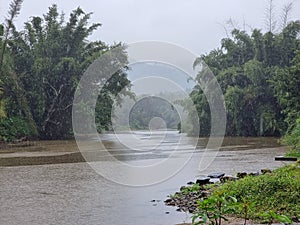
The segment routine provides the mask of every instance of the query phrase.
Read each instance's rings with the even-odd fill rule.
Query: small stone
[[[191,181],[186,184],[188,185],[193,185],[195,183]]]
[[[152,200],[149,202],[155,202],[157,200]]]
[[[194,209],[192,208],[188,208],[189,213],[193,213],[194,211]]]
[[[202,191],[201,193],[203,197],[208,197],[211,193],[211,192],[207,190],[208,191]]]
[[[176,203],[175,202],[173,199],[167,199],[163,202],[168,206],[175,206]]]
[[[226,174],[224,173],[219,172],[217,173],[213,173],[208,175],[208,177],[213,178],[220,178],[224,176]]]
[[[237,175],[238,178],[241,179],[247,176],[247,173],[245,172],[238,172]]]
[[[163,202],[168,203],[172,201],[172,199],[167,199]]]
[[[262,175],[263,174],[272,173],[272,171],[270,169],[266,168],[262,169],[261,170]]]
[[[186,187],[185,186],[181,186],[180,191],[183,191]]]
[[[252,176],[259,176],[259,173],[257,172],[255,173],[250,173],[247,175]]]
[[[230,182],[238,180],[238,178],[237,177],[229,176],[225,176],[220,179],[221,183],[224,183],[230,181]]]
[[[165,212],[165,214],[170,214],[170,212]]]
[[[220,182],[220,178],[212,178],[211,180],[210,178],[210,183],[212,183],[212,184]]]
[[[200,185],[204,185],[209,183],[210,179],[209,177],[201,177],[203,178],[198,178],[196,181],[196,183]]]

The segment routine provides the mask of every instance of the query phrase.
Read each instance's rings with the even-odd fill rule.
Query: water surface
[[[207,140],[201,138],[191,159],[182,170],[169,179],[157,184],[143,187],[130,187],[114,183],[98,174],[86,163],[82,159],[74,141],[37,142],[32,146],[17,149],[13,147],[0,151],[0,180],[0,225],[10,225],[73,224],[94,224],[104,225],[108,224],[125,225],[171,225],[190,221],[190,215],[176,212],[176,208],[164,206],[163,202],[169,194],[173,193],[189,181],[193,181],[199,176],[214,172],[222,172],[233,175],[240,171],[255,172],[263,168],[275,169],[284,163],[275,161],[273,157],[285,153],[285,148],[279,145],[276,138],[226,138],[223,146],[210,166],[203,171],[198,171],[199,163],[203,158],[203,150]],[[194,151],[192,143],[196,140],[186,137],[178,142],[179,134],[171,132],[163,138],[161,144],[154,148],[150,143],[161,138],[161,134],[151,135],[146,132],[139,132],[138,136],[142,141],[132,149],[116,140],[113,135],[105,135],[101,137],[108,152],[100,148],[96,142],[90,145],[90,152],[98,151],[103,153],[94,161],[110,163],[108,153],[116,159],[134,165],[152,165],[169,157],[176,147],[177,153],[175,159]],[[27,163],[22,166],[17,166],[17,162],[27,157]],[[14,166],[5,166],[1,163],[9,162]],[[57,160],[60,158],[65,158],[61,161]],[[207,159],[211,156],[207,154]]]

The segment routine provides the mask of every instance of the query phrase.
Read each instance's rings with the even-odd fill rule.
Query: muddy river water
[[[282,166],[284,162],[273,161],[275,156],[284,154],[285,148],[279,145],[276,138],[226,138],[223,143],[223,147],[215,154],[212,161],[206,169],[199,172],[199,162],[212,159],[210,154],[204,154],[206,140],[200,138],[195,150],[193,144],[196,139],[185,137],[183,142],[176,141],[179,134],[172,132],[165,136],[162,143],[154,147],[150,145],[152,136],[145,132],[139,134],[140,142],[132,148],[122,144],[111,133],[100,137],[108,150],[98,149],[96,144],[91,148],[91,152],[100,151],[94,161],[105,163],[110,170],[111,155],[117,160],[132,165],[140,165],[150,166],[165,159],[171,158],[176,163],[179,158],[191,153],[191,159],[176,173],[171,177],[151,185],[136,187],[116,183],[96,172],[93,167],[82,159],[74,141],[35,142],[26,147],[0,149],[0,225],[53,225],[62,224],[75,225],[90,224],[105,225],[109,224],[118,225],[172,225],[190,221],[190,215],[183,213],[177,212],[175,208],[165,206],[163,202],[169,194],[176,192],[180,187],[190,181],[195,181],[199,176],[214,172],[224,172],[229,175],[234,175],[238,172],[256,172],[263,168],[273,169]],[[176,156],[172,158],[170,153],[175,149],[177,150]],[[156,175],[160,171],[153,171]],[[136,151],[140,148],[144,151]]]

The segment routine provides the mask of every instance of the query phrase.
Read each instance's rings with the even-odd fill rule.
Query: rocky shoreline
[[[239,172],[236,176],[228,175],[224,173],[219,172],[210,174],[206,177],[202,177],[198,178],[195,182],[188,182],[186,186],[182,186],[179,192],[177,192],[173,195],[169,196],[169,198],[164,201],[167,206],[172,206],[177,207],[177,211],[192,213],[196,212],[198,204],[196,203],[205,199],[211,195],[211,191],[207,184],[217,184],[221,185],[223,183],[230,181],[235,181],[243,178],[247,176],[259,176],[260,174],[273,173],[270,169],[265,168],[260,170],[262,171],[255,173]]]

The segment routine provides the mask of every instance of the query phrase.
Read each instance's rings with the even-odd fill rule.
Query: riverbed
[[[132,149],[126,145],[120,145],[120,139],[115,139],[113,134],[107,134],[100,138],[108,151],[98,150],[102,153],[94,161],[101,162],[111,165],[111,155],[117,160],[135,166],[150,166],[167,159],[176,163],[179,158],[191,153],[191,158],[184,164],[182,169],[163,180],[150,185],[135,187],[117,183],[103,176],[95,171],[91,164],[85,162],[74,141],[34,142],[25,147],[1,149],[0,160],[0,225],[20,225],[63,224],[74,225],[90,224],[105,225],[109,224],[120,225],[173,225],[190,221],[190,215],[176,211],[176,207],[166,207],[163,202],[168,195],[178,191],[180,187],[200,176],[215,172],[224,172],[229,175],[234,175],[238,172],[256,172],[263,168],[274,169],[285,164],[274,160],[274,156],[284,154],[286,148],[278,143],[278,138],[226,138],[221,149],[216,152],[215,148],[208,152],[205,150],[207,139],[197,139],[197,145],[193,145],[196,139],[189,138],[181,134],[172,133],[163,139],[163,144],[153,148],[149,144],[153,136],[146,133],[139,133],[138,137],[142,140],[139,144],[134,146],[138,149]],[[213,161],[203,170],[199,170],[200,161]],[[176,142],[178,135],[184,136],[184,141]],[[97,151],[97,144],[91,146],[91,151]],[[177,151],[174,158],[171,154],[175,147]],[[25,163],[18,165],[23,159]]]

